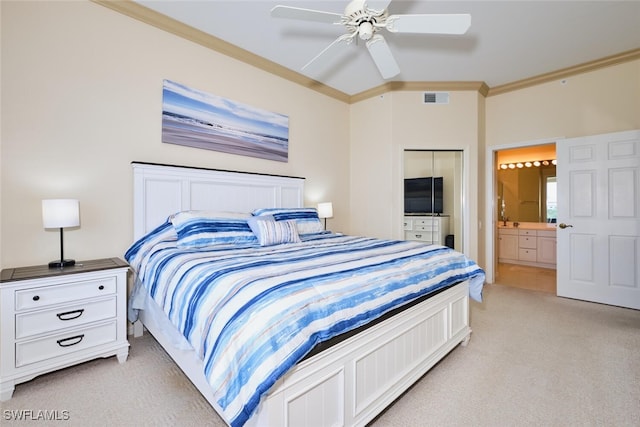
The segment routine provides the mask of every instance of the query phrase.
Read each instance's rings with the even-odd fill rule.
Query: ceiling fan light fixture
[[[374,28],[371,22],[365,21],[367,22],[362,22],[359,26],[359,31],[358,29],[360,39],[365,41],[369,40],[373,36],[374,30]]]

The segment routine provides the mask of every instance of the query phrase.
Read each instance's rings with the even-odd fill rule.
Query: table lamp
[[[322,202],[324,203],[320,203],[317,205],[318,217],[320,218],[324,218],[324,227],[326,231],[326,224],[327,218],[332,218],[333,216],[333,211],[332,202]]]
[[[79,214],[79,204],[78,200],[72,199],[47,199],[42,201],[42,215],[44,228],[59,228],[60,232],[60,259],[49,263],[49,268],[62,268],[75,265],[75,260],[71,259],[64,259],[63,236],[63,228],[68,227],[75,227],[80,225]]]

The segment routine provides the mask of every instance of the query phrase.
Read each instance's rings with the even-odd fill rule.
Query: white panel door
[[[628,131],[610,134],[561,140],[557,144],[558,217],[557,244],[557,295],[567,297],[632,308],[640,309],[640,131]]]

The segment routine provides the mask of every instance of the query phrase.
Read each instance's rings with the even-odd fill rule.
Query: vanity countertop
[[[501,229],[507,228],[510,229],[518,228],[519,229],[525,229],[542,230],[555,231],[557,227],[557,224],[553,223],[524,222],[520,222],[517,227],[514,226],[514,222],[508,221],[506,227],[502,221],[498,221],[498,228]]]

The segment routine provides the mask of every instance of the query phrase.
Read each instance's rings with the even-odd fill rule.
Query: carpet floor
[[[640,311],[560,298],[551,294],[501,285],[486,285],[484,302],[471,304],[472,337],[467,347],[457,347],[371,424],[376,427],[399,426],[640,426]],[[39,425],[94,426],[224,426],[222,421],[195,388],[150,335],[130,339],[130,356],[126,363],[119,365],[114,357],[96,360],[41,376],[17,386],[12,399],[0,404],[3,426]],[[59,420],[47,421],[41,418],[54,415]]]

